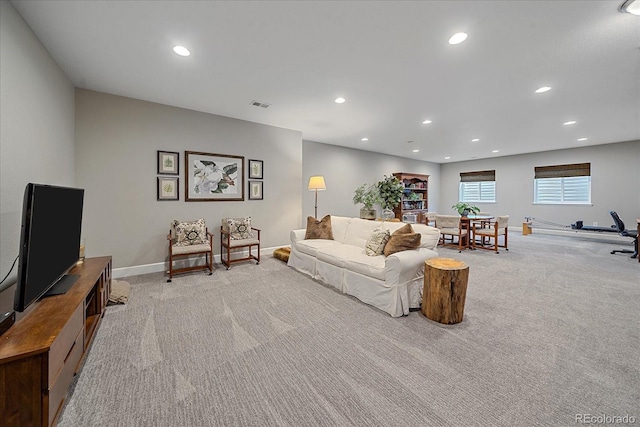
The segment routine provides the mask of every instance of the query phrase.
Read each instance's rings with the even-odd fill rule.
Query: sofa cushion
[[[381,223],[377,221],[374,221],[357,218],[352,218],[347,229],[343,242],[344,243],[364,248],[366,243],[374,229],[381,227]]]
[[[388,229],[382,228],[376,228],[372,233],[367,241],[365,245],[365,253],[369,256],[373,256],[382,255],[384,248],[390,237],[390,233]]]
[[[368,277],[372,277],[379,280],[384,281],[386,280],[385,273],[385,257],[381,255],[377,256],[369,256],[365,254],[358,254],[348,259],[345,266],[346,270],[361,274]]]
[[[205,220],[202,218],[195,221],[189,221],[181,222],[177,220],[173,220],[173,225],[176,235],[176,246],[188,246],[193,245],[208,244],[206,237],[206,227]]]
[[[316,218],[309,216],[307,219],[307,226],[305,236],[305,240],[310,239],[320,239],[333,240],[333,237],[331,223],[331,216],[326,214],[319,222]]]
[[[302,253],[315,257],[317,256],[318,249],[331,248],[342,246],[341,243],[334,240],[314,239],[310,239],[308,240],[299,240],[292,245],[292,247],[295,246],[295,249]]]
[[[335,216],[331,216],[331,227],[332,231],[333,239],[338,241],[344,243],[347,230],[351,222],[352,218],[347,217]]]
[[[337,244],[334,246],[329,246],[317,249],[317,260],[339,267],[344,268],[349,260],[359,257],[366,256],[362,247],[358,247],[351,245]]]
[[[415,249],[420,246],[421,234],[415,233],[410,224],[407,224],[400,228],[393,233],[384,248],[383,252],[386,257],[394,253],[406,250]]]

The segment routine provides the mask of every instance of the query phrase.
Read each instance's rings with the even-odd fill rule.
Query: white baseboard
[[[138,275],[162,272],[166,272],[168,270],[168,266],[167,262],[157,263],[118,268],[114,268],[112,272],[112,277],[116,279],[126,277]],[[277,246],[279,247],[262,248],[260,252],[261,256],[272,254],[274,250],[280,247],[285,247],[283,246]],[[183,267],[189,265],[188,260],[181,260],[176,262],[176,267]],[[220,254],[214,254],[214,263],[220,263]],[[288,247],[291,245],[286,245],[284,246]]]
[[[604,242],[627,244],[632,244],[633,242],[630,238],[621,236],[615,232],[602,232],[571,229],[570,228],[564,229],[554,229],[535,227],[532,227],[532,234],[539,234],[572,237],[578,237],[582,239],[596,240]],[[517,232],[522,233],[522,227],[513,226],[509,226],[509,232]]]

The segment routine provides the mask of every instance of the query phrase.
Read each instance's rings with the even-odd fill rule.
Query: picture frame
[[[157,153],[157,173],[163,175],[179,175],[179,153],[177,152],[164,151],[158,150]]]
[[[189,151],[185,151],[185,201],[244,201],[244,157],[240,156]]]
[[[179,200],[179,177],[157,177],[157,201],[175,201]]]
[[[248,199],[251,200],[263,200],[263,181],[249,181],[248,190],[248,195],[249,193]]]
[[[248,178],[251,179],[263,179],[263,161],[260,160],[250,159],[248,161]]]

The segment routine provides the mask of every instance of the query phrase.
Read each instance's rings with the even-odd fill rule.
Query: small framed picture
[[[263,179],[263,161],[259,160],[255,160],[249,159],[248,162],[249,162],[248,167],[248,178],[251,179]]]
[[[248,199],[251,200],[263,200],[263,181],[249,181],[249,195]]]
[[[157,201],[175,201],[179,200],[179,177],[157,177]]]
[[[167,175],[179,175],[179,152],[157,151],[158,163],[158,169],[157,173]]]

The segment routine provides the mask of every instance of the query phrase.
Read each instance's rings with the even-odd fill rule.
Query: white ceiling
[[[441,163],[634,140],[640,140],[640,17],[618,12],[620,1],[294,1],[49,1],[12,2],[75,86],[300,131],[302,139]],[[446,43],[450,36],[461,30],[470,34],[466,42],[453,46]],[[186,45],[193,54],[185,59],[171,52],[173,45]],[[271,104],[268,110],[250,105],[253,100]],[[552,90],[543,94],[533,93],[539,86],[552,86]],[[347,98],[344,104],[333,103],[338,95]],[[568,120],[577,120],[575,125],[562,125]],[[422,125],[426,118],[434,123]]]

